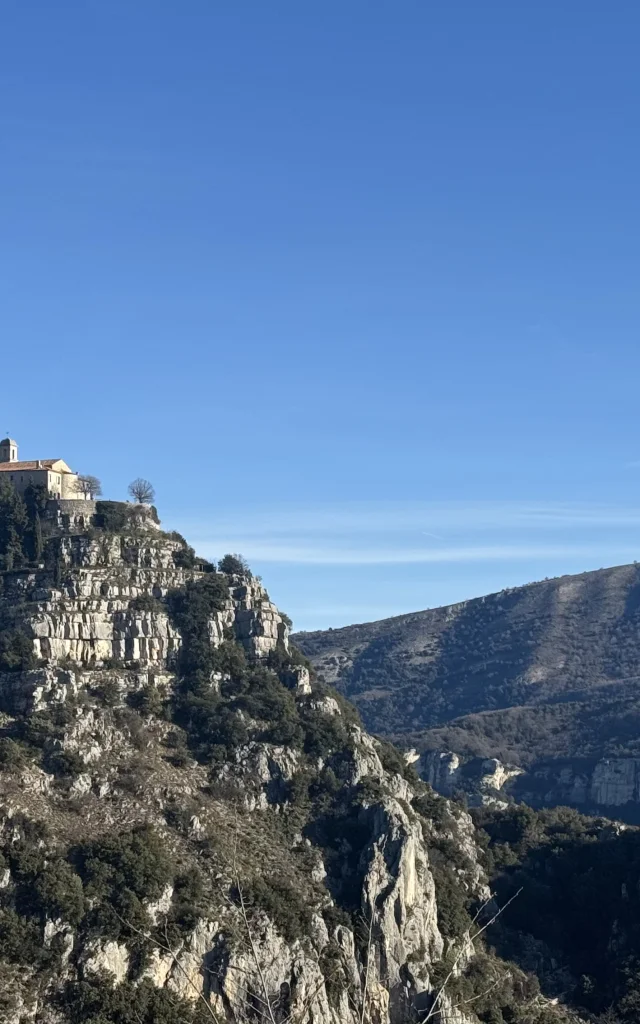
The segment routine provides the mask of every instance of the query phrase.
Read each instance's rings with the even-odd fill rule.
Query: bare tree
[[[102,494],[102,486],[100,481],[95,475],[80,475],[77,479],[75,486],[76,491],[82,495],[85,500],[92,500]]]
[[[150,504],[154,501],[155,493],[154,488],[150,482],[143,478],[137,478],[128,486],[128,493],[138,504]]]

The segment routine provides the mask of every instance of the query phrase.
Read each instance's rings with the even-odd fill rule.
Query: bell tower
[[[14,462],[18,462],[18,446],[16,441],[9,438],[0,441],[0,463]]]

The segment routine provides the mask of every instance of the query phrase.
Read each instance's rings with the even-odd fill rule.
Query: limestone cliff
[[[542,761],[526,770],[514,765],[506,765],[497,759],[463,757],[451,751],[427,751],[419,757],[416,765],[421,775],[437,792],[450,797],[463,793],[470,807],[491,806],[505,807],[514,802],[523,802],[533,807],[570,806],[590,814],[607,814],[632,823],[640,821],[640,758],[571,759]]]
[[[490,899],[467,813],[433,794],[403,763],[398,754],[363,731],[349,706],[315,682],[289,643],[287,621],[247,570],[224,574],[195,557],[181,537],[165,534],[141,507],[100,512],[100,504],[74,503],[73,509],[54,505],[45,524],[45,550],[41,563],[0,574],[0,728],[0,1020],[18,1024],[174,1024],[207,1020],[326,1024],[399,1024],[412,1017],[465,1024],[480,1020],[518,1019],[536,1022],[578,1019],[539,996],[533,980],[497,959],[475,934],[474,911]]]

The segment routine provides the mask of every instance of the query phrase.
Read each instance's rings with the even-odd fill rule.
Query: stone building
[[[18,461],[18,446],[15,440],[8,438],[0,441],[0,487],[4,481],[10,483],[19,493],[23,493],[29,485],[44,486],[51,498],[64,499],[76,499],[82,497],[77,488],[78,477],[62,459],[50,459],[26,461]]]

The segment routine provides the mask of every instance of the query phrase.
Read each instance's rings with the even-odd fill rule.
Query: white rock
[[[88,974],[98,974],[106,972],[112,975],[115,984],[119,984],[126,979],[129,965],[129,954],[126,946],[115,941],[94,942],[87,947],[90,955],[84,962],[84,971]]]

